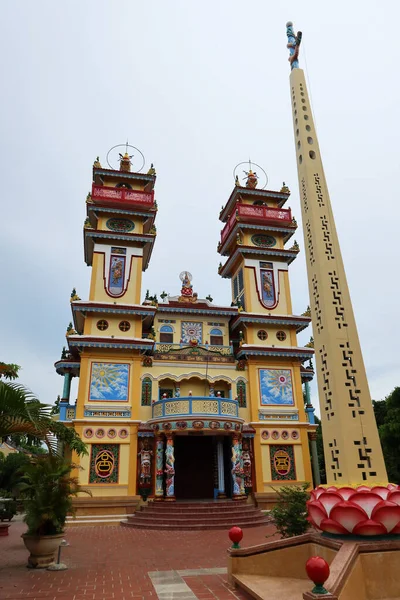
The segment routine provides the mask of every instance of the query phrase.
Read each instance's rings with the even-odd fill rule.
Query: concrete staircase
[[[166,502],[150,502],[133,516],[129,516],[126,520],[120,521],[123,526],[143,529],[166,530],[197,530],[228,529],[234,525],[242,528],[259,526],[268,524],[269,520],[261,511],[245,501],[221,500],[209,501],[180,501],[172,503]]]

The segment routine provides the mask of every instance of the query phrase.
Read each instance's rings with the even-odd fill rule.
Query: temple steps
[[[162,502],[151,502],[133,516],[129,516],[126,520],[121,521],[122,526],[144,529],[191,530],[220,529],[228,529],[235,525],[244,528],[261,526],[269,524],[269,519],[261,511],[245,501],[236,501],[229,500],[225,501],[181,502],[172,503]]]

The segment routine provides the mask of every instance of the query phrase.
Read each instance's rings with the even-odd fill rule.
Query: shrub
[[[23,480],[20,489],[23,494],[26,514],[24,520],[28,527],[28,535],[55,535],[63,532],[66,519],[68,513],[73,513],[72,498],[82,492],[91,495],[90,491],[82,489],[77,478],[70,475],[74,465],[65,461],[62,457],[54,455],[36,457],[25,466]]]
[[[306,503],[309,498],[309,493],[306,491],[310,484],[306,483],[300,486],[285,486],[276,491],[278,498],[277,503],[271,511],[272,521],[283,538],[286,538],[299,535],[306,533],[310,525],[307,519],[307,508]]]

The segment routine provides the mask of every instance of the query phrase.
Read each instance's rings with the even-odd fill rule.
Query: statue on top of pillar
[[[120,152],[119,155],[120,167],[120,171],[125,172],[130,172],[131,170],[131,160],[133,156],[134,155],[129,155],[126,151],[123,156]]]
[[[298,55],[299,57],[299,48],[301,43],[302,37],[302,32],[298,31],[297,36],[296,35],[293,28],[293,24],[290,20],[286,25],[288,42],[287,47],[290,53],[289,59],[288,59],[292,69],[299,68]]]
[[[187,271],[181,272],[179,277],[182,282],[181,295],[178,300],[181,302],[196,302],[198,297],[197,293],[193,293],[193,287],[191,283],[192,277],[191,273]]]
[[[244,172],[246,176],[246,187],[251,189],[255,189],[257,185],[258,181],[258,176],[256,172],[253,172],[251,168],[250,167],[249,171],[244,171]]]

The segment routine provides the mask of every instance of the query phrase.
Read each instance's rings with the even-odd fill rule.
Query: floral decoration
[[[388,484],[387,486],[379,485],[373,487],[362,485],[354,488],[349,486],[340,487],[332,486],[326,488],[319,486],[311,492],[311,498],[308,502],[308,520],[317,528],[330,534],[370,536],[393,534],[400,534],[400,485]]]

